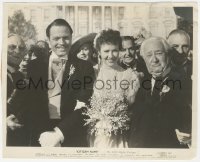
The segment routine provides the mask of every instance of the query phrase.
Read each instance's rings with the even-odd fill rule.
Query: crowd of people
[[[7,139],[6,143],[8,146],[67,147],[85,147],[118,148],[188,148],[191,146],[192,126],[192,51],[190,45],[190,37],[185,31],[178,29],[171,31],[167,38],[156,37],[149,34],[147,36],[141,35],[138,39],[131,36],[121,36],[119,31],[111,29],[102,30],[98,33],[91,33],[79,39],[72,43],[72,38],[73,30],[66,20],[62,19],[56,19],[47,27],[46,32],[48,43],[41,40],[27,49],[26,46],[19,34],[9,34],[8,38],[7,59]]]

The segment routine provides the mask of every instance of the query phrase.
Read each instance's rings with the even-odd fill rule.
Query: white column
[[[78,6],[75,6],[75,32],[74,36],[76,37],[78,34]]]
[[[143,15],[145,15],[143,25],[144,23],[144,28],[149,31],[150,30],[149,27],[149,17],[151,13],[150,14],[150,9],[152,5],[149,5],[148,4],[144,5],[144,6],[146,10],[145,14]]]
[[[117,29],[118,19],[118,14],[117,16],[118,12],[116,11],[117,9],[117,7],[112,7],[112,27],[113,29]]]
[[[45,6],[44,8],[42,7],[39,9],[41,10],[40,23],[41,24],[43,24],[43,25],[40,26],[41,29],[39,30],[42,31],[42,34],[39,33],[38,36],[39,34],[39,39],[44,39],[45,37],[45,32],[43,31],[46,31],[42,28],[44,28],[44,24],[43,21],[44,23],[44,14]]]
[[[93,18],[92,15],[93,17],[92,12],[92,6],[89,6],[89,23],[88,21],[89,25],[89,33],[92,33],[93,31],[92,29],[93,25],[93,21],[92,23]]]
[[[62,15],[63,19],[65,19],[66,21],[65,10],[65,5],[62,5]]]
[[[101,30],[105,29],[105,21],[104,8],[106,7],[102,6],[101,7],[101,11],[102,11],[101,15],[102,19],[101,18],[102,22],[102,25]]]
[[[58,18],[59,14],[58,16],[58,10],[56,5],[54,8],[55,13],[54,18],[54,19]]]

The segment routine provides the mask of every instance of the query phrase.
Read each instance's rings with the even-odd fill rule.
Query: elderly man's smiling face
[[[144,59],[149,72],[151,74],[155,77],[158,77],[162,75],[162,74],[165,70],[168,65],[169,59],[168,55],[165,51],[165,49],[163,43],[161,41],[154,39],[156,40],[149,40],[144,46],[143,53],[143,57]]]
[[[16,67],[18,67],[20,63],[25,55],[25,51],[26,49],[24,41],[19,37],[21,36],[15,35],[8,37],[8,49],[7,54],[8,52],[7,60],[9,65]]]

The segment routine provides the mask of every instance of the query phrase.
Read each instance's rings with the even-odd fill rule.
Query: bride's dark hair
[[[122,40],[120,36],[120,32],[116,30],[108,29],[107,30],[103,30],[99,33],[96,36],[94,40],[94,48],[98,51],[100,51],[101,47],[101,45],[106,43],[107,44],[111,44],[118,45],[120,50],[121,47],[122,41]]]

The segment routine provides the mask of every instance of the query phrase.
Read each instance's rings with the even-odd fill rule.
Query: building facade
[[[74,40],[89,33],[98,32],[103,29],[107,28],[111,28],[120,31],[121,35],[134,35],[138,33],[141,28],[144,28],[152,33],[152,35],[166,37],[170,31],[177,27],[177,17],[175,14],[172,6],[160,5],[161,4],[143,3],[115,4],[115,5],[107,3],[94,3],[89,5],[85,3],[65,3],[61,5],[50,4],[46,5],[38,5],[18,7],[11,8],[12,12],[11,13],[18,9],[23,11],[26,19],[31,21],[33,25],[35,25],[38,34],[37,38],[42,40],[46,39],[45,31],[48,24],[52,21],[57,18],[62,18],[67,20],[74,30],[73,37]]]

